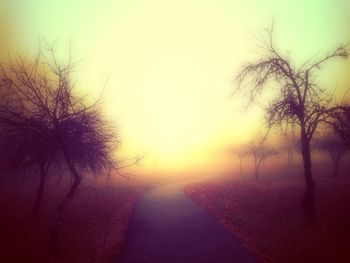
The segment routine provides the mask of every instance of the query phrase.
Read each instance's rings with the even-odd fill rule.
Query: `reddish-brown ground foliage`
[[[316,205],[318,217],[316,224],[312,226],[306,223],[301,207],[300,201],[304,190],[304,181],[300,178],[285,180],[234,181],[230,179],[218,182],[201,183],[189,185],[185,190],[188,195],[202,207],[206,209],[222,223],[240,237],[256,255],[259,262],[350,262],[350,178],[339,177],[335,178],[318,177],[316,181]]]
[[[142,191],[142,187],[127,183],[117,184],[107,188],[100,180],[82,185],[76,196],[66,209],[59,242],[59,262],[68,263],[78,262],[93,263],[115,262],[121,250],[132,209],[135,201]],[[57,184],[53,182],[47,188],[39,217],[35,219],[28,218],[34,201],[35,184],[25,179],[19,182],[7,182],[0,185],[0,245],[1,249],[0,262],[13,263],[36,263],[47,262],[46,254],[48,240],[54,216],[56,206],[67,190],[64,183]]]

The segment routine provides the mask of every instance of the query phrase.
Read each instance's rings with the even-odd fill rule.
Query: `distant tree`
[[[345,144],[350,147],[350,106],[346,105],[346,103],[341,103],[344,105],[340,107],[337,107],[337,109],[330,112],[330,115],[331,119],[326,123],[330,124],[338,136],[342,138]]]
[[[325,152],[329,154],[331,158],[333,167],[333,170],[334,176],[338,176],[339,166],[340,162],[342,158],[350,149],[349,145],[345,144],[343,139],[336,134],[332,131],[328,131],[321,136],[315,138],[314,141],[314,146],[316,150]]]
[[[238,146],[240,147],[235,147],[231,149],[231,153],[238,157],[239,161],[239,174],[242,175],[243,166],[242,162],[245,156],[249,155],[248,154],[246,147],[242,146]]]
[[[300,148],[298,139],[296,138],[294,132],[290,132],[292,133],[285,133],[283,137],[282,147],[283,149],[287,154],[287,158],[288,166],[289,168],[294,166],[294,153]]]
[[[259,176],[260,169],[263,163],[267,158],[278,154],[278,151],[274,147],[267,145],[266,140],[266,136],[259,136],[249,142],[245,147],[246,148],[245,153],[246,153],[252,156],[254,161],[254,172],[255,178],[256,180],[260,177]]]
[[[314,190],[315,184],[312,174],[312,170],[310,148],[310,141],[318,125],[328,116],[327,114],[332,97],[325,89],[319,86],[316,80],[317,73],[322,66],[331,59],[340,58],[348,58],[349,52],[345,46],[341,46],[320,59],[309,59],[298,68],[288,55],[284,55],[276,49],[273,40],[273,27],[268,30],[268,41],[262,41],[264,55],[263,53],[261,60],[245,65],[237,75],[238,87],[233,91],[248,90],[250,102],[256,101],[259,95],[269,87],[276,91],[276,96],[269,99],[266,103],[266,119],[269,127],[276,126],[281,128],[286,124],[290,124],[297,125],[300,129],[301,154],[303,159],[306,188],[302,203],[308,219],[315,219],[314,200]],[[275,83],[271,85],[268,85],[271,81]]]
[[[86,172],[91,171],[97,176],[118,166],[114,153],[118,145],[117,137],[113,125],[105,119],[101,111],[101,105],[100,100],[88,106],[84,99],[76,94],[71,78],[73,66],[70,61],[66,64],[58,62],[52,49],[49,49],[49,59],[40,52],[34,60],[19,58],[9,64],[0,64],[0,92],[2,96],[0,103],[0,127],[2,132],[0,137],[1,155],[1,168],[18,168],[22,170],[31,168],[35,166],[39,167],[40,173],[40,181],[33,210],[33,216],[38,213],[42,199],[49,168],[54,164],[66,167],[72,182],[65,196],[58,205],[56,212],[56,221],[52,231],[50,245],[51,251],[55,251],[59,231],[59,227],[62,223],[64,210],[73,198]]]

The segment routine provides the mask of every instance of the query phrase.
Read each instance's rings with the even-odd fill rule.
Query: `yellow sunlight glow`
[[[39,38],[52,44],[58,40],[58,54],[62,59],[67,58],[67,46],[71,43],[73,61],[77,61],[74,76],[82,93],[92,100],[100,95],[107,80],[104,96],[105,110],[108,116],[116,121],[122,146],[118,151],[121,157],[144,155],[141,171],[173,171],[184,169],[207,169],[219,162],[220,157],[230,163],[231,156],[226,153],[228,148],[247,142],[257,131],[262,129],[263,115],[259,107],[251,107],[248,112],[239,111],[246,102],[241,96],[229,97],[234,86],[233,77],[244,63],[257,59],[262,53],[257,47],[264,35],[264,28],[270,25],[273,17],[276,22],[275,40],[284,55],[290,53],[297,64],[318,53],[322,55],[341,43],[349,40],[349,1],[341,1],[335,5],[331,0],[323,1],[311,0],[307,4],[304,0],[286,1],[261,1],[257,0],[217,1],[184,0],[172,1],[153,0],[119,1],[110,0],[104,1],[63,0],[49,1],[25,1],[20,5],[15,1],[0,2],[4,22],[0,26],[4,34],[4,46],[0,53],[1,58],[13,49],[15,41],[23,44],[24,52],[37,52]],[[339,86],[337,93],[342,94],[349,84],[349,59],[346,66],[338,62],[322,71],[320,82],[330,89]],[[22,37],[19,42],[14,32]]]

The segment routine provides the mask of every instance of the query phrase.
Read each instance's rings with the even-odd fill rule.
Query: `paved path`
[[[134,212],[132,216],[128,235],[119,263],[235,263],[256,262],[254,258],[245,246],[229,231],[190,200],[183,192],[183,185],[178,184],[157,187],[149,190],[142,196],[136,204]]]

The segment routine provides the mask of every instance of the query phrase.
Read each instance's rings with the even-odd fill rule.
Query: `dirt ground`
[[[301,208],[301,198],[304,191],[304,182],[302,176],[291,176],[285,177],[279,176],[275,178],[263,179],[257,181],[227,178],[219,182],[200,183],[187,186],[185,191],[193,200],[206,209],[223,224],[239,236],[256,255],[259,262],[350,262],[350,177],[316,177],[316,207],[318,218],[314,226],[307,224]]]
[[[105,181],[99,178],[84,181],[75,197],[66,209],[59,242],[60,262],[66,263],[81,262],[87,263],[91,262],[111,262],[116,260],[121,251],[133,205],[136,200],[141,193],[143,188],[133,182],[128,182],[120,180],[111,184],[107,187]],[[1,180],[0,185],[0,245],[1,249],[0,262],[15,263],[47,262],[46,256],[48,240],[54,217],[55,208],[67,190],[67,181],[57,184],[56,180],[49,181],[46,189],[41,211],[38,218],[32,220],[29,216],[34,200],[37,181],[30,178],[13,181]]]

